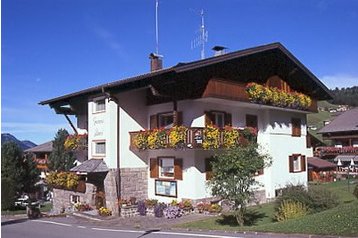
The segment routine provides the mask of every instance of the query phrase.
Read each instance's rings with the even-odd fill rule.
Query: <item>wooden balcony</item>
[[[158,129],[142,131],[130,132],[130,150],[137,150],[141,151],[151,149],[149,150],[162,149],[202,149],[207,150],[233,147],[239,145],[243,145],[257,141],[257,131],[253,128],[231,128],[233,127],[218,128],[211,126],[203,128],[201,127],[187,127],[182,126],[178,127],[174,127],[170,129]]]
[[[269,106],[275,106],[271,103],[262,103],[254,102],[250,99],[248,94],[246,91],[247,83],[230,82],[218,79],[211,79],[208,83],[206,88],[202,96],[204,98],[210,97],[237,101],[262,104]],[[317,100],[311,98],[311,103],[308,108],[304,109],[299,108],[285,107],[283,108],[302,110],[312,112],[317,112]],[[295,91],[291,91],[292,93]],[[291,92],[286,92],[289,93]]]

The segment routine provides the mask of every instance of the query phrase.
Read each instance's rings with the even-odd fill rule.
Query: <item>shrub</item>
[[[219,204],[215,203],[216,204],[211,204],[208,211],[211,213],[220,213],[222,209],[222,208]]]
[[[164,216],[168,219],[172,219],[176,218],[181,217],[182,213],[182,210],[177,206],[167,206],[169,207],[165,208],[163,212],[164,212]]]
[[[308,208],[302,203],[297,201],[287,200],[283,200],[280,205],[277,212],[275,214],[275,219],[278,221],[284,221],[290,219],[296,218],[304,216],[308,213]]]
[[[193,209],[193,206],[190,200],[186,199],[188,200],[185,200],[181,202],[178,204],[180,208],[186,211],[189,211]]]
[[[78,202],[78,204],[77,202],[74,206],[77,211],[90,211],[94,209],[88,204],[84,203],[82,203]]]
[[[206,211],[210,211],[209,210],[211,206],[209,203],[207,203],[201,202],[197,204],[196,207],[199,213],[202,213]]]
[[[110,216],[112,215],[112,211],[110,209],[103,207],[101,207],[98,212],[99,212],[99,215],[102,216]]]
[[[146,210],[146,206],[144,201],[139,201],[137,206],[137,210],[141,216],[145,216],[147,212]]]
[[[51,172],[48,176],[47,174],[46,180],[49,185],[55,187],[55,188],[68,189],[75,189],[77,186],[79,182],[79,176],[71,172]]]
[[[337,196],[327,189],[315,187],[311,187],[307,190],[303,185],[289,185],[282,190],[282,194],[277,198],[276,203],[276,212],[281,205],[283,201],[288,200],[301,203],[311,210],[311,212],[319,212],[328,209],[332,208],[338,205],[338,200]]]
[[[155,205],[154,208],[154,213],[155,217],[159,217],[157,218],[163,217],[164,213],[164,209],[167,207],[166,204],[163,203],[159,203]]]
[[[308,195],[311,201],[310,200],[311,204],[305,204],[308,205],[314,212],[318,212],[335,207],[339,204],[338,199],[338,197],[330,191],[329,190],[317,187],[310,187],[308,191]]]
[[[291,184],[282,189],[282,194],[276,198],[276,207],[280,206],[281,204],[284,200],[288,200],[300,202],[307,205],[310,204],[311,204],[311,199],[308,194],[306,187],[303,185],[293,185]]]
[[[156,199],[146,199],[145,202],[146,207],[149,208],[155,207],[156,204],[157,206],[158,200]]]

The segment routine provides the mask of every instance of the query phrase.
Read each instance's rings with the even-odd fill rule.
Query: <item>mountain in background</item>
[[[1,133],[1,145],[5,143],[10,141],[14,142],[23,150],[25,150],[33,147],[37,145],[36,144],[28,140],[21,141],[19,140],[14,136],[9,133]]]

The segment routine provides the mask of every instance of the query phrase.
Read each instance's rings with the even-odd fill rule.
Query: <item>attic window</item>
[[[105,99],[99,99],[101,100],[97,100],[93,103],[95,104],[94,106],[94,110],[95,114],[97,112],[104,112],[106,109]]]

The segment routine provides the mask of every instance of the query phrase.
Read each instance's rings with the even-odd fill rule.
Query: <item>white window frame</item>
[[[293,170],[294,172],[298,172],[302,171],[301,159],[301,155],[297,156],[294,156],[293,158],[293,162],[292,167],[293,165]]]
[[[99,99],[95,99],[93,102],[93,113],[98,113],[107,111],[106,110],[106,99],[104,98],[97,98]],[[99,109],[98,110],[98,105],[104,105],[103,107],[105,108],[101,109],[103,108]],[[103,102],[104,102],[104,104],[100,103]]]
[[[175,175],[174,169],[175,167],[174,162],[174,158],[170,157],[159,157],[159,177],[161,178],[174,179]],[[164,161],[166,161],[165,163],[168,165],[168,164],[172,164],[172,167],[173,168],[166,171],[163,170],[164,167],[163,166]],[[168,176],[164,174],[167,173],[172,173],[172,176]],[[167,168],[170,168],[171,166],[167,166]]]
[[[106,142],[105,140],[101,140],[99,141],[93,141],[92,144],[92,155],[95,156],[105,156],[106,154]],[[97,153],[97,145],[100,144],[104,144],[104,153]]]

